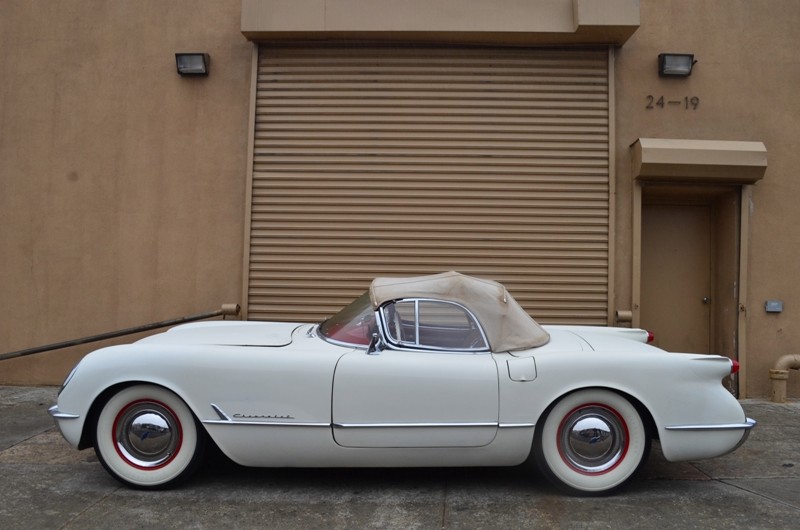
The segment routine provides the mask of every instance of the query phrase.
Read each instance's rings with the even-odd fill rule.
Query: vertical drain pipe
[[[785,403],[786,401],[788,375],[790,369],[800,370],[800,354],[787,354],[778,359],[773,369],[769,369],[769,376],[772,381],[772,388],[771,401],[775,403]]]

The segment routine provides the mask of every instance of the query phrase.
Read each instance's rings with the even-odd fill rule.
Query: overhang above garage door
[[[480,0],[242,0],[241,32],[250,40],[303,39],[351,39],[470,43],[505,45],[624,44],[638,28],[640,17],[638,0],[505,0],[501,3]]]
[[[765,144],[758,142],[639,138],[631,147],[633,160],[633,175],[638,181],[711,183],[716,184],[753,184],[764,177],[767,166],[767,153]]]

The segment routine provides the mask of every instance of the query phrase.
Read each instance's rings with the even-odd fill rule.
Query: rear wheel
[[[548,479],[562,489],[577,495],[600,495],[610,493],[624,486],[636,473],[648,456],[650,448],[650,438],[646,424],[635,407],[621,395],[607,390],[597,389],[586,389],[569,394],[552,406],[536,432],[534,447],[537,464]]]
[[[95,428],[95,451],[104,468],[117,479],[125,484],[138,488],[163,488],[174,484],[190,475],[201,462],[205,448],[205,433],[190,410],[179,397],[164,388],[152,385],[136,385],[123,389],[111,397],[100,410]]]

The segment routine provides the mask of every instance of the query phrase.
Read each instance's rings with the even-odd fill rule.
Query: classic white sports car
[[[213,442],[230,459],[245,466],[294,467],[514,466],[535,459],[544,475],[567,492],[586,495],[608,493],[624,486],[647,458],[652,438],[658,437],[666,460],[676,461],[720,456],[739,447],[755,424],[720,382],[739,367],[725,356],[669,353],[648,345],[648,332],[637,329],[540,325],[530,318],[501,284],[451,272],[432,276],[375,279],[367,292],[322,324],[222,321],[183,325],[131,344],[100,349],[84,357],[67,378],[50,412],[68,442],[80,449],[93,446],[104,467],[121,482],[137,488],[165,487],[187,477],[201,462],[206,445]]]

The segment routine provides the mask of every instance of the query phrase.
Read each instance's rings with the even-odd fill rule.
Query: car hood
[[[211,345],[244,346],[279,347],[291,344],[293,331],[304,324],[294,323],[223,321],[208,322],[187,324],[172,328],[165,332],[148,337],[139,341],[141,343],[183,345]]]

